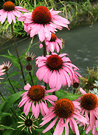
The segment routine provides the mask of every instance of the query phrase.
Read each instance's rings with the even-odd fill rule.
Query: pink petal
[[[14,23],[16,23],[15,17],[13,13],[14,12],[11,12],[11,16]]]
[[[43,46],[43,44],[40,44],[40,48],[44,47]]]
[[[45,27],[45,35],[48,41],[49,40],[51,39],[51,33],[48,28],[48,24],[46,24]]]
[[[56,83],[57,74],[55,70],[54,70],[51,75],[49,79],[49,84],[50,88],[54,88],[56,86],[57,82]]]
[[[52,73],[53,72],[48,70],[47,74],[44,75],[43,80],[44,82],[49,83],[49,78],[50,80],[49,76],[50,77]]]
[[[40,125],[42,126],[49,122],[49,121],[55,117],[55,114],[50,115],[52,114],[50,114],[48,118],[43,121]],[[46,114],[46,116],[47,116],[47,115]]]
[[[69,121],[67,119],[65,127],[65,135],[69,135],[69,128],[68,123]]]
[[[27,117],[28,114],[31,106],[31,102],[26,102],[24,106],[24,112]]]
[[[0,15],[1,15],[5,12],[4,11],[2,8],[0,11]]]
[[[36,112],[35,111],[35,106],[33,101],[32,104],[32,112],[34,116]]]
[[[34,24],[33,27],[35,27],[31,29],[30,33],[30,37],[32,37],[37,34],[40,29],[41,25],[40,27],[40,24]],[[42,33],[41,32],[41,34],[42,34]]]
[[[84,95],[87,94],[82,88],[80,88],[80,92]]]
[[[46,100],[49,101],[54,107],[55,103],[49,99]]]
[[[29,83],[28,83],[24,86],[24,90],[29,90],[31,87]]]
[[[95,116],[93,111],[94,110],[90,111],[90,125],[91,129],[93,129],[95,121]]]
[[[75,130],[73,122],[72,123],[71,119],[69,119],[70,125],[71,128],[74,134],[75,134]]]
[[[40,80],[42,80],[46,73],[47,74],[49,72],[47,67],[46,66],[42,66],[44,67],[39,68],[36,73],[37,78]],[[43,73],[43,74],[42,75],[42,73]]]
[[[58,122],[54,132],[53,135],[59,135],[59,132],[61,119],[58,121]]]
[[[68,85],[68,87],[70,87],[71,81],[70,77],[68,77],[70,76],[66,73],[67,72],[62,70],[67,81]]]
[[[47,121],[48,118],[52,118],[51,119],[57,115],[53,113],[55,112],[52,112],[54,108],[55,107],[50,107],[49,109],[49,113],[42,118],[42,120],[46,121],[45,120]],[[49,119],[48,123],[50,121]],[[50,109],[51,108],[53,109]]]
[[[59,72],[61,76],[62,85],[65,86],[67,85],[67,81],[62,71],[62,69],[60,69]]]
[[[46,106],[44,102],[42,102],[42,106],[45,113],[47,114],[49,111],[48,107]]]
[[[79,132],[78,127],[76,122],[72,117],[71,119],[72,123],[73,123],[76,134],[76,135],[80,135]]]
[[[10,25],[12,21],[11,12],[8,12],[8,21]]]
[[[43,42],[45,39],[45,33],[43,25],[40,25],[41,27],[38,33],[40,41]]]
[[[56,86],[56,90],[59,90],[60,89],[62,84],[60,75],[58,71],[57,70],[57,74],[56,78],[57,76],[56,83],[57,83]]]
[[[28,10],[23,8],[24,7],[19,6],[15,6],[15,9],[25,12],[28,12]]]
[[[38,118],[39,114],[39,107],[38,102],[36,102],[36,106],[34,111],[35,111],[34,115],[36,119]]]
[[[41,112],[42,116],[45,116],[45,113],[42,106],[40,102],[39,101],[39,105]]]
[[[43,134],[44,133],[51,129],[51,127],[52,129],[55,124],[58,118],[54,119],[56,120],[53,120],[45,130],[43,130]]]
[[[28,100],[27,96],[26,98],[23,98],[19,104],[18,106],[19,108],[25,104],[25,102],[29,101]]]
[[[7,14],[7,12],[4,12],[0,17],[1,24],[4,24],[2,23],[6,20]]]
[[[47,90],[46,93],[50,93],[55,91],[55,87],[54,89]]]
[[[53,101],[57,101],[57,97],[54,95],[48,95],[47,98],[51,99]]]

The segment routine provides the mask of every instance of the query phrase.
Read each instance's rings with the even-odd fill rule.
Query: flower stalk
[[[43,46],[43,52],[44,58],[46,56],[47,52],[46,51],[46,47],[45,42],[42,42]],[[47,89],[47,85],[48,84],[44,83],[45,85],[46,90]]]
[[[11,85],[12,89],[13,89],[14,93],[16,93],[14,88],[8,76],[8,73],[6,69],[6,75],[10,85]]]
[[[18,61],[20,65],[22,75],[24,82],[25,86],[26,84],[26,82],[23,71],[23,67],[20,60],[18,52],[16,45],[16,41],[13,29],[13,22],[11,23],[11,27],[12,35],[14,40],[14,44],[16,52],[18,59]]]

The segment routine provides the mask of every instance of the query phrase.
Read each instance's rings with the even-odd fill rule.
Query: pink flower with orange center
[[[97,96],[92,93],[87,93],[81,88],[80,87],[80,92],[84,95],[77,100],[80,101],[81,108],[81,112],[83,116],[84,114],[87,120],[88,120],[89,124],[87,125],[86,132],[87,134],[91,129],[95,134],[96,131],[95,129],[96,127],[98,131],[98,101]]]
[[[75,76],[77,72],[76,73],[76,69],[79,70],[76,66],[72,64],[70,60],[67,56],[69,56],[66,53],[58,55],[56,53],[52,53],[52,55],[46,55],[46,57],[42,56],[37,57],[36,60],[36,64],[38,67],[38,71],[37,69],[36,75],[39,80],[43,80],[45,83],[49,84],[49,87],[52,88],[56,88],[56,90],[58,90],[62,87],[60,86],[66,86],[68,83],[68,87],[70,87],[70,86],[73,82],[74,76]]]
[[[9,1],[5,2],[3,5],[3,9],[0,10],[0,21],[2,25],[6,19],[7,17],[9,24],[11,24],[13,20],[14,23],[16,23],[15,16],[19,17],[23,14],[19,11],[26,12],[28,12],[27,9],[25,9],[20,6],[15,6],[13,2]]]
[[[59,40],[55,34],[51,33],[51,39],[49,41],[46,39],[45,38],[45,43],[47,52],[54,52],[54,50],[58,53],[62,48],[62,41],[60,39]],[[44,47],[43,46],[43,44],[40,44],[40,48]]]
[[[70,101],[69,99],[63,98],[64,99],[60,99],[55,103],[54,103],[52,107],[49,108],[49,113],[44,116],[42,120],[44,121],[40,124],[42,126],[46,124],[47,123],[52,120],[52,121],[47,128],[43,130],[43,134],[44,133],[51,129],[56,123],[57,122],[56,128],[55,129],[53,135],[62,135],[64,129],[65,127],[65,135],[69,135],[69,124],[72,130],[74,134],[75,133],[77,134],[75,135],[79,135],[79,132],[78,127],[76,121],[77,120],[83,123],[84,125],[88,123],[87,122],[86,118],[85,118],[81,115],[79,110],[80,108],[80,103],[76,101]]]
[[[53,9],[49,10],[48,9],[48,8],[43,6],[39,6],[37,7],[36,7],[32,13],[26,13],[22,16],[17,19],[20,21],[24,21],[24,29],[29,35],[30,33],[30,37],[32,37],[37,34],[38,34],[39,38],[39,39],[42,43],[45,39],[46,37],[49,41],[51,38],[51,32],[53,32],[53,33],[57,30],[55,29],[60,29],[61,31],[62,27],[67,27],[65,28],[69,29],[68,27],[69,21],[66,19],[56,14],[60,13],[60,11],[54,11]]]
[[[19,108],[24,105],[24,111],[22,111],[26,114],[24,115],[28,115],[31,105],[32,105],[32,112],[35,118],[38,118],[39,114],[39,113],[41,110],[41,114],[44,116],[47,112],[48,113],[49,110],[47,106],[47,102],[45,101],[48,101],[53,104],[54,101],[57,101],[57,97],[54,95],[48,95],[48,93],[56,91],[54,90],[56,89],[45,90],[45,87],[41,85],[37,85],[31,86],[28,84],[24,86],[24,89],[27,91],[25,92],[21,95],[22,97],[22,99],[18,106]],[[39,109],[40,107],[40,110]]]

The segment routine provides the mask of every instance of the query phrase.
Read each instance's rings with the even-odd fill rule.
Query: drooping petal
[[[18,106],[19,108],[25,104],[27,102],[28,98],[26,97],[22,99]]]
[[[41,103],[39,101],[39,105],[41,112],[42,116],[45,116],[45,112],[44,111]]]
[[[90,113],[90,125],[91,129],[93,129],[95,122],[95,116],[93,110],[91,110]]]
[[[39,25],[41,26],[39,32],[38,33],[40,41],[43,42],[45,39],[45,33],[43,25]]]
[[[43,130],[43,134],[44,133],[51,129],[55,124],[58,118],[54,119],[56,120],[53,120],[45,130]]]
[[[80,88],[80,92],[84,95],[87,94],[82,88]]]
[[[13,13],[14,12],[11,12],[11,16],[14,23],[16,23],[15,17]]]
[[[28,114],[30,109],[31,103],[32,102],[27,101],[24,106],[24,112],[27,117]]]
[[[1,24],[3,24],[6,19],[7,15],[7,12],[4,12],[0,17]]]
[[[39,107],[38,102],[36,102],[36,106],[34,110],[35,111],[34,115],[36,119],[38,118],[39,114]]]
[[[45,103],[43,102],[42,101],[42,106],[45,113],[47,114],[49,111],[49,110]]]
[[[11,12],[8,12],[8,20],[9,24],[11,24],[12,20]]]
[[[29,90],[31,87],[31,86],[28,82],[24,87],[25,90]]]
[[[76,134],[76,135],[80,135],[79,132],[78,127],[76,122],[72,117],[71,120],[73,124]]]

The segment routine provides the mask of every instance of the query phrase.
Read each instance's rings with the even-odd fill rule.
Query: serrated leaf
[[[75,100],[79,97],[83,95],[81,94],[79,94],[75,93],[77,94],[69,93],[65,93],[65,91],[64,90],[60,90],[55,92],[57,97],[60,99],[63,98],[68,98],[70,100]]]

